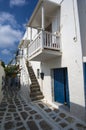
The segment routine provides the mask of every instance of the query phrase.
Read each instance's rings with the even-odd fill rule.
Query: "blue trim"
[[[84,76],[84,85],[85,97],[85,107],[86,105],[86,63],[83,63]]]

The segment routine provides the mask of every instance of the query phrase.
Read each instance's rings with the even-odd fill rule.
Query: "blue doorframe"
[[[69,92],[68,83],[68,79],[67,68],[57,68],[59,69],[54,69],[54,97],[55,101],[63,104],[68,104],[66,105],[70,106],[69,97]]]
[[[83,63],[84,76],[84,84],[85,96],[85,107],[86,105],[86,63]]]

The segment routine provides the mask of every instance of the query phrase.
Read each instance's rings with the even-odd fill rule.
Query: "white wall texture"
[[[23,51],[24,54],[23,54],[26,59],[27,57],[28,52],[27,54],[28,49],[26,48],[24,48]]]
[[[86,0],[77,0],[78,5],[79,17],[80,30],[81,34],[81,38],[82,46],[83,56],[86,56]],[[82,19],[83,19],[83,20],[82,21]]]
[[[30,40],[30,27],[27,27],[26,31],[23,38],[25,41],[25,39]],[[34,38],[37,33],[37,29],[32,28],[32,40]]]
[[[62,57],[57,57],[54,59],[52,59],[49,61],[44,62],[46,63],[42,63],[42,69],[45,74],[44,80],[43,83],[43,92],[46,99],[52,102],[52,90],[51,79],[50,70],[54,68],[65,67],[69,68],[68,69],[68,76],[69,86],[70,104],[70,109],[71,113],[72,113],[78,117],[84,120],[85,118],[85,102],[84,89],[83,72],[82,55],[81,41],[80,36],[80,31],[78,18],[77,5],[77,1],[75,0],[64,0],[61,6],[61,18],[60,27],[61,35],[62,53]]]
[[[61,27],[62,25],[61,31],[62,37],[61,35],[62,42],[61,40],[62,44],[62,63],[63,67],[64,65],[68,66],[69,81],[70,91],[70,96],[71,102],[72,102],[79,105],[83,106],[85,105],[84,102],[84,88],[83,77],[83,73],[82,56],[81,43],[80,34],[78,18],[77,5],[76,1],[72,0],[70,0],[70,2],[67,0],[65,0],[62,5],[61,8],[62,6],[61,13]],[[77,41],[76,42],[72,39],[75,37],[77,38]],[[77,89],[78,91],[80,88],[80,92],[79,90],[78,93],[77,94]],[[64,22],[64,18],[66,17],[66,19]],[[75,29],[76,28],[77,32],[77,35]],[[75,26],[77,25],[77,28]],[[73,6],[74,3],[74,8]],[[74,17],[75,14],[75,19]],[[65,58],[65,62],[64,60]]]
[[[2,76],[6,77],[5,76],[4,68],[0,65],[0,103],[3,97],[2,86]]]

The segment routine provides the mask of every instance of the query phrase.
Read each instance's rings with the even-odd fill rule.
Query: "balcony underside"
[[[43,49],[40,49],[35,53],[31,56],[30,55],[29,60],[34,61],[43,61],[50,60],[51,59],[62,55],[62,52],[55,50],[48,49],[44,48],[46,49],[41,50]]]

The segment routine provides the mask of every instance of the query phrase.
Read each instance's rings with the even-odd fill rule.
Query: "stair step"
[[[30,91],[33,92],[40,91],[40,88],[31,88]]]
[[[31,73],[28,74],[31,76],[35,76],[35,74]]]
[[[29,74],[30,78],[35,78],[36,80],[36,76],[31,74]]]
[[[31,70],[29,70],[30,75],[31,74],[33,74],[35,73]]]
[[[33,72],[33,74],[35,73],[31,70],[29,70],[29,73],[32,74]]]
[[[42,92],[40,91],[36,91],[31,93],[30,92],[30,97],[34,97],[42,95]]]
[[[33,80],[36,80],[37,82],[36,77],[31,76],[29,77]]]
[[[30,99],[33,101],[35,101],[43,99],[44,97],[42,94],[41,96],[37,96],[33,98]]]
[[[36,82],[35,83],[37,82],[38,83],[36,79],[31,79],[32,83]]]
[[[34,80],[31,80],[31,83],[34,85],[39,85],[38,81]]]
[[[29,70],[28,69],[29,73],[34,73],[34,71],[33,70]]]
[[[28,72],[33,72],[33,70],[31,69],[27,69],[30,71]]]
[[[39,84],[35,83],[37,84],[32,84],[31,83],[30,88],[40,88]]]
[[[35,79],[37,80],[35,75],[30,75],[29,74],[30,78]]]
[[[32,69],[32,66],[29,66],[28,69]]]
[[[36,77],[34,76],[30,76],[31,79],[35,79],[37,81]]]
[[[33,101],[40,100],[44,98],[42,92],[40,91],[40,87],[35,75],[33,68],[31,66],[29,67],[28,68],[29,75],[32,83],[30,86],[30,96],[32,100]]]
[[[29,71],[33,71],[33,69],[32,68],[28,68]]]
[[[36,77],[35,74],[30,74],[29,72],[30,77]]]
[[[30,88],[30,89],[39,88],[40,89],[39,85],[33,85],[35,86],[31,85]]]

